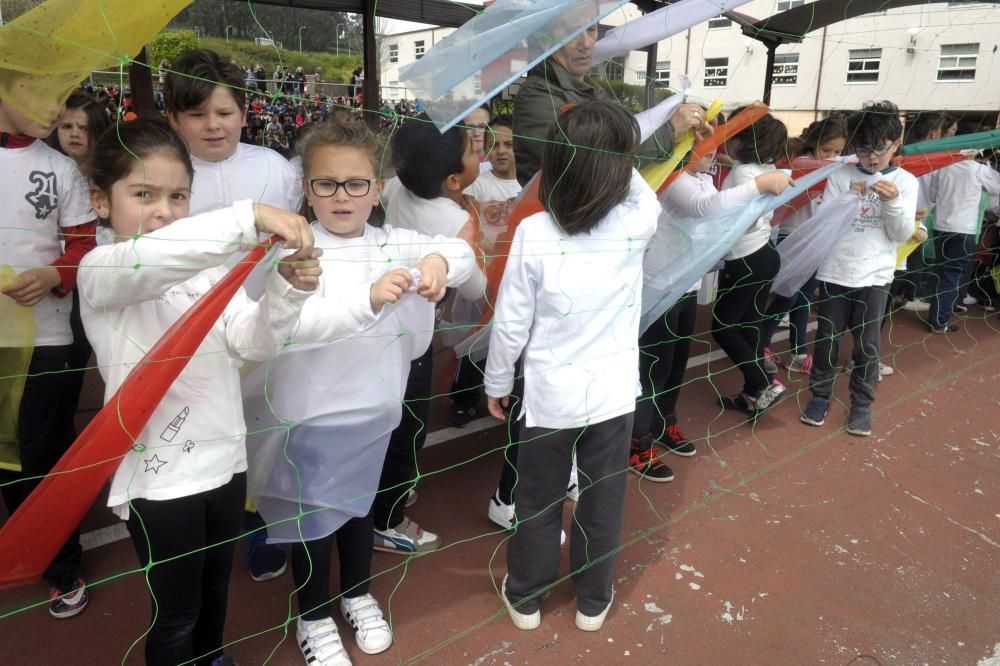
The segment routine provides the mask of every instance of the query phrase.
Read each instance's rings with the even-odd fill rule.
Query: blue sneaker
[[[265,530],[259,530],[248,535],[245,559],[246,564],[250,571],[251,578],[257,582],[264,582],[278,577],[283,574],[287,567],[287,557],[283,547],[273,544],[266,544],[267,534]]]
[[[856,436],[869,436],[872,434],[871,425],[871,414],[869,409],[865,407],[858,407],[852,406],[850,410],[848,422],[847,433]]]
[[[813,397],[807,405],[805,409],[800,416],[800,421],[809,425],[819,427],[825,424],[825,418],[828,413],[830,404],[829,400],[817,397]]]

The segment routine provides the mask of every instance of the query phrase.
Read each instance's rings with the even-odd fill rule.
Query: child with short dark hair
[[[442,134],[427,116],[404,121],[393,137],[390,150],[397,178],[386,187],[387,223],[395,228],[408,229],[430,236],[461,238],[475,247],[478,211],[470,198],[463,196],[463,191],[474,182],[479,173],[478,156],[474,151],[467,131],[454,126]],[[373,510],[375,523],[375,549],[404,555],[437,549],[441,540],[436,534],[424,530],[403,514],[416,466],[416,456],[425,441],[429,401],[431,393],[432,347],[429,343],[425,352],[412,362],[404,398],[405,405],[402,420],[391,437]],[[458,294],[468,301],[476,301],[484,295],[486,283],[482,270],[475,270],[467,280],[457,286]]]
[[[853,368],[850,377],[850,406],[847,433],[865,437],[871,434],[871,405],[874,401],[879,372],[880,326],[896,265],[897,247],[914,233],[918,185],[915,177],[891,163],[902,141],[902,126],[896,105],[886,101],[871,104],[848,117],[848,126],[852,147],[859,160],[857,164],[846,165],[829,176],[820,209],[843,192],[853,190],[862,196],[857,215],[850,228],[835,244],[817,271],[819,283],[818,320],[810,379],[812,398],[801,415],[801,421],[811,426],[822,426],[828,413],[838,361],[840,336],[849,329],[854,339]],[[868,184],[875,174],[880,174],[876,183]]]
[[[755,419],[773,408],[786,392],[785,386],[764,366],[764,332],[765,313],[772,282],[780,269],[780,258],[770,238],[772,212],[759,218],[725,255],[724,267],[719,276],[718,296],[713,309],[712,336],[733,362],[743,377],[743,387],[740,393],[719,398],[723,408],[739,410]],[[739,187],[776,168],[773,164],[786,155],[787,131],[785,125],[770,113],[724,142],[722,151],[735,162],[720,189]]]
[[[190,197],[190,211],[192,215],[227,207],[234,201],[247,199],[296,212],[301,202],[301,190],[296,171],[282,155],[272,149],[240,142],[246,102],[242,70],[229,59],[209,49],[195,49],[182,54],[167,74],[165,84],[165,104],[167,117],[190,151],[194,174]],[[247,543],[246,562],[254,581],[266,581],[281,575],[288,564],[284,550],[266,543],[266,531],[258,515],[248,510],[246,528],[252,530]],[[247,280],[245,288],[250,297],[258,297],[262,290],[261,279],[263,268],[258,268]],[[238,261],[238,255],[234,255],[232,262]]]
[[[550,128],[543,157],[540,196],[546,210],[523,220],[515,233],[492,324],[485,382],[490,414],[505,421],[518,357],[523,357],[524,393],[516,419],[525,419],[519,446],[515,530],[507,549],[508,572],[500,593],[516,628],[535,629],[540,625],[540,596],[558,579],[562,506],[574,451],[581,485],[573,520],[570,563],[577,600],[576,627],[586,631],[600,630],[613,600],[612,576],[622,532],[629,444],[638,383],[638,336],[644,251],[655,230],[660,207],[655,195],[632,165],[640,142],[637,121],[621,107],[607,102],[589,102],[565,111]]]

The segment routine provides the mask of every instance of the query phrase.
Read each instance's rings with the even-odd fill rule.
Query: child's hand
[[[922,228],[918,228],[911,238],[912,241],[923,243],[928,237],[928,233],[926,229]]]
[[[507,415],[505,410],[509,407],[509,396],[498,398],[488,396],[488,412],[494,417],[502,421],[507,421]]]
[[[1,290],[3,294],[10,297],[20,306],[30,307],[38,303],[51,291],[63,283],[57,269],[49,266],[39,268],[30,269],[20,273],[15,281]]]
[[[423,258],[415,267],[421,272],[421,279],[416,293],[432,302],[438,302],[443,298],[446,292],[448,265],[446,260],[440,254],[430,254]]]
[[[866,194],[866,184],[862,181],[853,181],[851,184],[850,189],[863,198]]]
[[[294,288],[303,291],[314,291],[318,285],[319,278],[322,273],[319,260],[323,253],[322,248],[314,248],[308,252],[301,249],[281,260],[278,265],[278,271]]]
[[[916,211],[915,218],[916,222],[923,222],[927,217],[929,213],[928,208],[924,207],[926,208],[921,208]]]
[[[888,201],[894,199],[898,196],[898,190],[896,186],[892,181],[886,180],[880,180],[872,186],[872,190],[879,196],[882,201]]]
[[[760,175],[755,178],[755,182],[759,192],[780,195],[789,186],[795,184],[790,176],[780,171],[775,170]]]
[[[255,227],[260,232],[275,234],[281,237],[286,248],[311,251],[314,245],[314,239],[312,231],[305,218],[297,214],[265,204],[254,203],[253,207],[255,218]]]
[[[403,293],[408,289],[411,279],[411,273],[406,268],[398,268],[388,272],[372,284],[370,291],[370,302],[373,312],[378,313],[384,304],[398,302]]]

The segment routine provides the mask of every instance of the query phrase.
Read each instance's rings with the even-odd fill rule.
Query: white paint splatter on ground
[[[664,613],[663,609],[659,608],[656,603],[645,603],[645,611],[652,613]]]
[[[681,564],[679,567],[682,571],[693,572],[696,570],[693,566],[686,564]]]
[[[675,580],[679,580],[683,579],[683,574],[682,574],[678,572],[674,574]]]
[[[653,631],[657,626],[662,626],[671,623],[672,619],[672,614],[663,614],[657,618],[652,621],[646,628],[647,632]],[[637,643],[638,647],[642,647],[642,645]]]
[[[691,589],[696,591],[701,589],[701,587],[698,583],[691,582],[688,584],[690,588]]]
[[[994,650],[992,656],[987,657],[978,661],[976,666],[1000,666],[1000,642],[994,646]]]

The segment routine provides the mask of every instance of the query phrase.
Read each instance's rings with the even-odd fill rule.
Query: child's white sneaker
[[[601,613],[596,616],[587,616],[578,610],[576,614],[576,625],[580,630],[592,632],[597,631],[601,629],[614,600],[614,590],[612,587],[611,598],[607,606]]]
[[[578,469],[576,463],[576,456],[574,452],[573,456],[572,465],[569,480],[567,487],[566,496],[571,502],[577,502],[579,498]]]
[[[539,609],[530,614],[525,614],[517,611],[509,600],[506,594],[506,588],[507,576],[505,575],[501,587],[501,597],[515,627],[524,630],[532,630],[540,627],[541,614]]]
[[[332,618],[328,617],[313,621],[306,621],[300,618],[297,623],[296,636],[300,649],[308,666],[350,666],[352,662],[343,647],[337,627]]]
[[[503,503],[499,496],[499,488],[491,498],[488,510],[488,519],[504,529],[509,529],[513,528],[515,519],[514,503],[507,504]]]
[[[388,649],[392,643],[393,637],[390,626],[385,620],[377,601],[370,593],[357,597],[349,598],[343,597],[340,602],[341,611],[345,619],[355,630],[355,636],[358,647],[367,654],[378,654]]]

